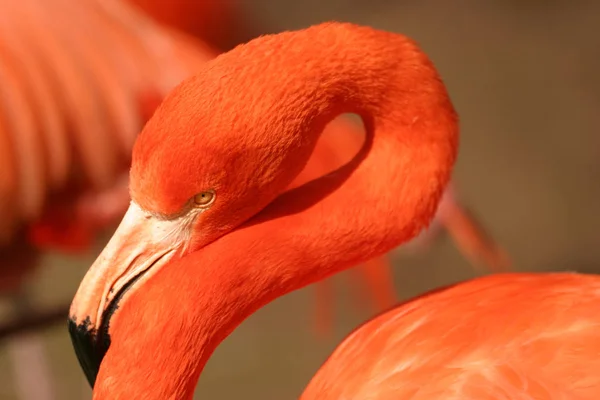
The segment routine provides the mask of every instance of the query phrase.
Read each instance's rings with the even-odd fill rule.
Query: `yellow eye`
[[[213,190],[208,190],[197,194],[193,197],[193,201],[195,206],[203,208],[209,206],[213,202],[215,198],[215,194]]]

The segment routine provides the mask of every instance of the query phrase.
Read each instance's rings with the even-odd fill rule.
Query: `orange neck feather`
[[[288,155],[284,165],[299,173],[325,124],[340,113],[351,112],[361,115],[367,129],[367,142],[353,160],[333,173],[282,194],[259,213],[234,230],[201,249],[171,263],[147,281],[143,289],[133,293],[113,318],[111,331],[115,338],[103,361],[96,383],[94,399],[123,399],[142,394],[145,399],[190,399],[203,367],[218,344],[254,311],[280,296],[388,251],[414,236],[430,222],[450,174],[456,155],[458,136],[457,118],[443,84],[430,62],[412,42],[402,36],[351,25],[341,25],[339,29],[320,30],[310,28],[295,36],[290,35],[285,43],[292,48],[279,57],[275,48],[256,61],[257,69],[292,70],[282,76],[295,79],[275,83],[272,76],[258,81],[274,91],[281,109],[264,109],[266,124],[279,122],[269,129],[302,138],[302,151],[296,156]],[[306,59],[314,60],[312,68],[307,66]],[[291,180],[281,182],[281,191]]]

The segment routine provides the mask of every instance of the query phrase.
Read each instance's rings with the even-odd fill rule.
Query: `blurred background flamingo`
[[[576,2],[569,6],[531,4],[528,10],[513,4],[453,7],[425,2],[415,5],[353,2],[344,0],[328,3],[205,1],[158,1],[128,0],[141,8],[138,12],[117,1],[86,0],[75,5],[57,0],[50,2],[28,0],[20,2],[3,1],[1,20],[2,94],[11,92],[10,107],[0,106],[0,215],[0,229],[5,245],[0,251],[1,287],[19,313],[70,298],[95,251],[68,257],[89,247],[98,228],[109,230],[112,217],[120,213],[126,179],[128,156],[125,138],[136,133],[132,119],[139,125],[160,98],[160,75],[173,86],[179,78],[167,75],[175,70],[164,67],[151,80],[145,72],[115,74],[138,83],[123,86],[141,88],[138,99],[119,111],[126,97],[103,77],[112,76],[128,45],[157,51],[151,56],[139,50],[127,55],[134,66],[142,57],[159,57],[163,54],[154,38],[165,36],[191,58],[199,52],[184,50],[197,45],[208,52],[199,62],[259,33],[303,26],[327,19],[343,19],[407,33],[418,39],[441,67],[462,117],[463,133],[457,174],[460,190],[497,238],[510,249],[511,256],[530,269],[553,269],[596,261],[597,217],[578,210],[592,209],[599,195],[588,172],[597,156],[587,134],[600,128],[592,103],[598,97],[585,94],[593,77],[584,57],[600,44],[589,34],[597,24],[595,6]],[[199,396],[215,392],[224,398],[234,398],[236,388],[220,385],[220,379],[242,378],[241,387],[263,384],[264,370],[253,373],[259,366],[277,372],[287,364],[285,376],[253,392],[281,398],[302,387],[332,343],[366,315],[347,314],[341,308],[339,324],[329,327],[331,298],[342,293],[331,291],[336,278],[317,286],[319,327],[323,333],[333,331],[333,339],[316,344],[302,334],[304,292],[290,295],[253,317],[220,348],[207,369]],[[379,288],[368,292],[378,309],[394,300],[393,277],[401,298],[473,275],[445,241],[435,242],[445,225],[474,266],[502,267],[507,261],[503,254],[471,220],[459,202],[449,201],[451,213],[440,207],[437,221],[412,249],[435,246],[436,252],[419,252],[392,273],[385,269],[399,260],[396,253],[347,275],[357,280],[360,289]],[[52,51],[52,37],[60,38],[62,54],[76,66],[71,88],[51,89],[64,95],[55,106],[44,100],[44,86],[31,65],[51,65],[46,71],[61,72],[46,55]],[[44,162],[43,180],[27,180],[29,193],[43,192],[44,205],[36,215],[34,202],[21,202],[22,193],[15,189],[14,161],[6,143],[16,131],[12,124],[21,126],[20,153],[47,154],[39,158],[21,158],[18,170],[41,176],[35,163],[53,154],[55,158]],[[64,383],[82,380],[74,358],[65,365],[59,347],[70,348],[62,326],[47,333],[50,361],[66,367],[51,372],[58,379],[54,389],[60,398],[79,398],[81,392]],[[74,144],[70,154],[83,154],[86,139],[90,158],[71,161],[69,183],[60,189],[60,145],[66,138]],[[32,377],[37,366],[17,352],[38,346],[25,336],[6,348]],[[356,151],[339,149],[352,143],[345,140],[337,148],[340,160],[313,158],[312,163],[331,162],[320,171],[334,170]],[[0,374],[0,398],[16,398],[12,374]],[[194,35],[196,39],[151,23],[143,13]],[[92,11],[103,10],[120,22],[101,29],[107,19],[94,19]],[[116,47],[112,42],[125,32],[138,32],[138,38]],[[59,131],[56,141],[32,143],[41,132]],[[25,110],[19,122],[14,116],[22,105],[37,105],[35,116]],[[100,115],[112,116],[82,129],[65,130],[64,126],[82,126]],[[98,185],[103,168],[118,172],[108,173],[110,184]],[[234,370],[226,360],[232,350],[239,367]],[[578,140],[563,141],[566,132],[580,136]],[[108,154],[113,163],[94,168]],[[43,393],[43,381],[29,387]],[[43,264],[48,267],[37,270],[24,267]],[[506,64],[507,59],[518,60],[518,67]],[[312,352],[299,350],[310,344]],[[8,360],[0,358],[0,369]],[[353,294],[348,300],[364,298]],[[131,111],[135,102],[138,116]]]
[[[92,193],[100,193],[120,183],[120,176],[127,173],[130,149],[137,133],[144,122],[147,99],[159,98],[193,70],[195,66],[213,56],[213,51],[201,42],[161,27],[121,1],[84,1],[75,5],[59,0],[46,2],[34,1],[14,2],[0,15],[1,87],[0,151],[3,171],[0,177],[0,278],[2,294],[7,295],[15,311],[22,314],[30,312],[26,282],[39,264],[40,250],[48,248],[64,252],[83,252],[90,249],[99,226],[93,224],[95,212],[87,201]],[[8,347],[15,369],[16,385],[23,399],[54,398],[47,375],[41,344],[34,335],[14,340]],[[76,213],[81,207],[88,213]]]

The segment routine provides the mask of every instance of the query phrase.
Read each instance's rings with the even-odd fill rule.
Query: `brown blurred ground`
[[[416,39],[434,60],[446,81],[462,120],[462,143],[455,177],[465,200],[511,254],[518,269],[535,271],[568,269],[600,273],[600,218],[596,207],[600,194],[600,3],[592,1],[426,1],[308,0],[293,2],[286,0],[247,0],[240,3],[250,14],[274,29],[295,29],[330,19],[351,21],[406,34]],[[352,328],[368,317],[368,312],[355,313],[350,302],[344,303],[348,287],[339,286],[338,329],[333,339],[318,343],[312,335],[313,300],[311,289],[297,292],[270,305],[249,319],[220,346],[209,363],[200,382],[196,398],[234,399],[247,397],[271,400],[297,397],[309,379],[336,343]],[[444,239],[427,254],[415,256],[396,256],[396,280],[400,296],[404,298],[439,285],[471,277],[474,273],[448,240]],[[48,305],[72,296],[86,268],[93,259],[93,254],[84,262],[48,256],[48,268],[42,270],[34,286],[40,304]],[[49,331],[47,336],[62,399],[82,400],[81,376],[64,327]],[[0,399],[13,400],[6,358],[0,358]],[[347,283],[343,276],[337,282]]]

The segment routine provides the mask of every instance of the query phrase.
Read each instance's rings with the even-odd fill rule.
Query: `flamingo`
[[[191,399],[200,374],[215,348],[250,314],[276,298],[386,252],[417,235],[432,219],[457,155],[458,119],[442,80],[430,60],[413,41],[404,36],[347,23],[325,23],[302,30],[261,37],[216,58],[169,94],[135,141],[130,174],[131,205],[110,241],[83,279],[70,308],[69,329],[77,356],[93,390],[93,399]],[[574,274],[496,274],[459,284],[405,303],[368,322],[345,340],[312,379],[301,399],[439,399],[562,398],[590,400],[600,395],[598,320],[595,304],[600,300],[600,278]],[[353,161],[332,173],[291,190],[285,190],[306,163],[327,121],[344,112],[356,112],[365,120],[369,137]]]
[[[180,33],[157,25],[120,0],[71,2],[64,0],[41,1],[26,0],[17,2],[4,1],[4,12],[0,14],[0,82],[0,219],[0,294],[8,299],[18,314],[31,313],[26,282],[39,264],[41,250],[51,249],[69,253],[80,253],[91,248],[94,232],[104,227],[92,225],[89,215],[73,212],[85,200],[85,193],[109,190],[127,170],[129,155],[136,135],[144,120],[143,99],[161,96],[208,58],[209,46]],[[15,374],[16,387],[20,398],[40,400],[54,398],[40,338],[34,334],[13,339],[7,344]],[[116,222],[123,214],[116,214]]]
[[[419,251],[428,248],[443,230],[448,230],[459,249],[469,260],[475,269],[496,272],[509,270],[511,263],[506,253],[474,216],[468,214],[464,206],[458,201],[455,188],[452,184],[445,193],[431,227],[411,242],[411,249]],[[211,38],[211,43],[217,42],[220,49],[228,47],[225,43],[230,43],[236,37],[244,37],[247,33],[249,24],[239,20],[239,5],[227,0],[211,2],[174,0],[170,2],[155,0],[128,0],[157,20],[202,39]],[[364,134],[359,125],[346,118],[337,118],[326,127],[307,165],[290,187],[295,187],[335,169],[352,158],[362,144]],[[353,275],[359,290],[358,300],[366,299],[374,310],[385,310],[397,302],[390,262],[384,257],[378,257],[354,268]],[[316,306],[315,332],[320,337],[326,337],[331,333],[333,320],[331,279],[315,284]],[[96,207],[96,212],[82,211],[83,215],[104,215],[100,211],[110,208],[107,220],[114,221],[114,215],[124,215],[128,205],[128,185],[120,185],[120,194],[115,189],[105,197],[89,198],[86,203]],[[236,29],[222,29],[223,26],[236,26]],[[117,203],[120,209],[114,210]]]
[[[2,202],[0,210],[0,245],[6,246],[23,237],[23,226],[35,227],[26,231],[28,236],[44,246],[44,235],[39,232],[44,223],[50,227],[55,220],[44,221],[52,209],[61,212],[71,207],[63,206],[68,200],[63,192],[70,190],[81,193],[83,187],[102,190],[115,183],[126,168],[130,150],[141,123],[140,96],[153,92],[164,93],[189,74],[189,70],[208,59],[199,44],[183,40],[181,34],[168,31],[152,24],[142,16],[133,14],[119,1],[100,2],[93,0],[78,3],[74,8],[63,0],[54,0],[51,4],[27,0],[11,6],[9,15],[1,15],[3,63],[0,67],[2,79],[2,122],[0,138],[4,172],[0,185]],[[72,25],[64,25],[62,7],[69,7]],[[86,51],[86,39],[96,39],[95,52]],[[83,26],[87,28],[79,38],[71,32]],[[175,60],[166,66],[163,59],[168,55]],[[32,112],[33,106],[38,106],[37,115]],[[31,52],[23,51],[21,47],[29,48]],[[39,64],[45,68],[33,68]]]

